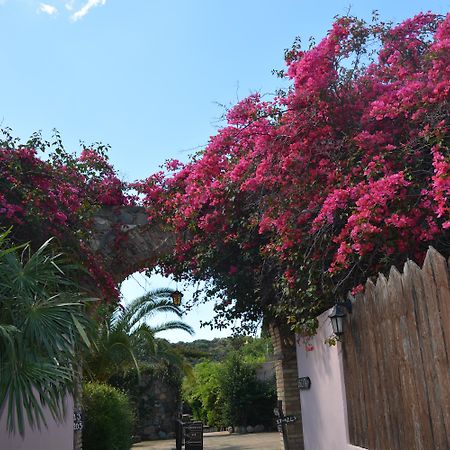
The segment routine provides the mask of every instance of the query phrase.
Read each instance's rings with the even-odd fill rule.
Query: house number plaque
[[[310,389],[311,385],[311,381],[309,377],[300,377],[298,380],[298,386],[300,390],[306,390]]]
[[[73,416],[74,420],[73,427],[74,431],[81,431],[83,428],[83,420],[82,413],[79,411],[74,411]]]

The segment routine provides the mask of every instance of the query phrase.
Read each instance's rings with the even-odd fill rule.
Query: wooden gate
[[[450,450],[450,296],[449,267],[445,258],[430,247],[422,269],[409,260],[405,265],[402,274],[392,267],[388,279],[380,275],[375,284],[368,280],[364,294],[358,296],[354,306],[353,314],[349,315],[343,337],[344,369],[348,411],[350,443],[372,450]]]

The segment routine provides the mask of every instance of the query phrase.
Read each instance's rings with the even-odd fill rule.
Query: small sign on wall
[[[298,420],[296,416],[284,416],[281,418],[276,419],[276,421],[277,425],[281,425],[285,423],[292,423]]]
[[[73,416],[73,427],[74,431],[81,431],[83,428],[83,423],[82,414],[83,413],[74,411]]]
[[[311,385],[311,381],[309,377],[301,377],[299,378],[298,379],[298,386],[300,390],[306,390],[310,389]]]

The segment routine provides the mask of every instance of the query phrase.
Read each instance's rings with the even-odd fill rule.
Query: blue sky
[[[335,15],[346,13],[350,5],[352,14],[369,19],[372,9],[378,9],[383,19],[398,21],[425,10],[441,13],[448,12],[450,2],[441,0],[352,0],[296,0],[43,0],[0,0],[0,35],[2,52],[0,125],[11,127],[15,135],[26,139],[34,130],[41,130],[48,137],[54,127],[59,130],[68,149],[77,149],[79,140],[87,142],[101,141],[112,145],[110,158],[124,179],[131,180],[146,177],[168,158],[187,159],[194,149],[207,143],[209,136],[215,133],[223,110],[218,104],[230,105],[255,90],[265,93],[274,92],[280,85],[280,80],[271,75],[271,69],[283,68],[283,51],[299,34],[306,43],[309,36],[322,37],[329,28]],[[197,328],[198,318],[211,316],[210,308],[203,306],[186,319]],[[142,291],[138,283],[131,281],[124,286],[124,297],[132,298]],[[220,335],[199,329],[196,337],[208,338]],[[184,339],[184,335],[173,333],[168,337],[172,340]],[[154,279],[152,286],[169,284],[163,280]],[[144,286],[148,283],[140,279],[139,283]]]

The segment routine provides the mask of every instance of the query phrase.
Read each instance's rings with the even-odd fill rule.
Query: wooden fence
[[[348,411],[350,443],[372,450],[450,450],[450,297],[449,266],[445,258],[431,247],[428,252],[422,269],[409,260],[405,265],[402,274],[395,268],[391,269],[388,279],[380,274],[375,284],[367,281],[365,292],[357,297],[352,314],[348,316],[343,341],[344,370]]]

